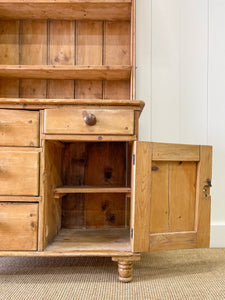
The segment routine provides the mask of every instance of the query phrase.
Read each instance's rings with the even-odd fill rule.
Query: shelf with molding
[[[16,78],[39,79],[74,79],[87,80],[126,80],[130,79],[131,73],[131,66],[84,66],[56,65],[58,66],[52,65],[0,65],[0,77],[7,78]]]
[[[31,20],[39,19],[49,19],[72,20],[106,20],[110,21],[125,20],[131,20],[131,0],[61,0],[56,2],[55,0],[15,0],[17,1],[0,0],[0,19],[33,19]]]

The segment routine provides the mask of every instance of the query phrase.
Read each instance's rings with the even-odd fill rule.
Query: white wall
[[[223,190],[223,184],[225,184],[225,0],[137,0],[137,98],[145,101],[147,105],[141,118],[140,127],[141,139],[163,142],[171,142],[197,144],[208,144],[213,145],[214,152],[213,163],[213,174],[211,232],[211,247],[225,247],[225,194]]]

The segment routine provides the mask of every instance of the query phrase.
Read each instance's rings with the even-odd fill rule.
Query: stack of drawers
[[[7,110],[1,109],[0,112],[0,241],[0,250],[16,251],[37,250],[38,238],[38,211],[39,189],[39,157],[40,153],[39,143],[39,111]]]

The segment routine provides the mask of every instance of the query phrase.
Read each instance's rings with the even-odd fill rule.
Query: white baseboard
[[[210,245],[210,248],[225,248],[225,224],[212,224],[211,227]]]

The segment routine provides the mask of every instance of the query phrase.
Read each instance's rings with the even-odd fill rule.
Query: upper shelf
[[[65,79],[96,80],[129,80],[131,75],[131,66],[73,66],[59,65],[55,66],[45,65],[0,65],[0,77],[9,78],[17,78],[48,79]]]
[[[16,0],[12,1],[8,0],[0,0],[0,19],[50,19],[73,20],[107,20],[111,21],[122,20],[131,20],[131,0],[56,0]]]

